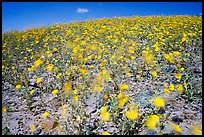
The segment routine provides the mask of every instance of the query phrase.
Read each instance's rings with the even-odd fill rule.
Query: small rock
[[[153,130],[149,130],[147,133],[147,135],[157,135],[157,132]]]
[[[173,116],[172,119],[173,122],[177,124],[181,123],[180,122],[180,120],[179,116]]]
[[[36,128],[36,130],[32,133],[35,135],[39,135],[40,134],[42,130],[40,128]]]
[[[161,125],[160,128],[162,131],[164,129],[164,125]]]
[[[165,109],[164,108],[160,108],[159,111],[160,114],[164,114],[165,113]]]
[[[45,129],[52,129],[54,126],[54,120],[44,119],[46,120],[43,120],[41,127]]]
[[[49,135],[49,133],[47,132],[42,133],[44,134],[40,134],[43,135]]]

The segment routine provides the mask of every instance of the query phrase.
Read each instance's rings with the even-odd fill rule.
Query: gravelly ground
[[[30,130],[30,126],[34,124],[41,129],[40,132],[36,132],[36,134],[68,134],[64,130],[64,124],[70,115],[70,114],[63,113],[63,108],[69,108],[71,113],[72,109],[65,105],[60,104],[58,98],[54,97],[50,94],[46,93],[42,94],[35,94],[31,99],[31,104],[29,109],[27,102],[23,99],[21,91],[16,91],[12,85],[5,83],[2,88],[3,88],[2,95],[2,103],[8,108],[8,112],[2,114],[2,128],[3,134],[14,134],[12,135],[21,134],[28,134],[26,135],[33,134]],[[174,116],[178,116],[181,120],[179,124],[184,132],[181,133],[186,135],[191,134],[191,132],[187,125],[197,122],[201,127],[202,123],[202,100],[194,101],[193,102],[187,101],[179,96],[175,93],[169,94],[163,94],[163,98],[165,99],[166,103],[165,112],[164,116],[167,119],[163,119],[163,132],[168,134],[172,132],[172,129],[166,121],[171,121]],[[87,114],[90,114],[90,119],[87,119],[87,123],[89,122],[93,124],[94,122],[92,118],[97,117],[98,110],[96,110],[97,102],[96,96],[91,95],[87,101],[87,109],[86,107]],[[42,129],[41,124],[43,120],[42,115],[46,111],[50,112],[52,118],[58,118],[58,126],[50,130]],[[151,97],[151,93],[145,96],[142,92],[137,95],[138,99],[136,100],[139,101],[141,105],[146,105]],[[141,128],[139,134],[143,135],[144,134],[149,134],[147,130]],[[113,126],[108,130],[117,133],[117,128]],[[42,106],[40,102],[45,102],[46,106]],[[7,87],[7,90],[3,90]],[[157,133],[155,134],[160,134],[155,130]],[[145,112],[145,110],[140,110],[143,111]]]

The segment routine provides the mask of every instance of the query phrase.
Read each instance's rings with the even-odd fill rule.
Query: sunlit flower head
[[[160,108],[160,107],[164,107],[165,106],[165,102],[164,102],[163,98],[159,97],[156,97],[154,100],[153,104],[157,107]]]

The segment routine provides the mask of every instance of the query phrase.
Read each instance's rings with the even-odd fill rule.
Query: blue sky
[[[88,19],[93,19],[107,17],[107,18],[117,16],[117,17],[132,16],[136,16],[159,15],[198,15],[202,13],[202,2],[2,2],[2,31],[4,32],[6,31],[17,30],[21,31],[27,28],[45,26],[54,24],[59,23],[63,23],[77,21],[84,21]]]

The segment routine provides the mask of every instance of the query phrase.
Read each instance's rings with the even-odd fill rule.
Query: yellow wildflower
[[[31,89],[30,95],[31,95],[35,92],[34,88],[32,91]]]
[[[165,104],[164,100],[160,97],[156,97],[154,100],[153,104],[157,107],[159,108],[165,106]]]
[[[30,68],[28,68],[28,72],[29,72],[33,69]]]
[[[133,61],[136,57],[131,55],[130,57]]]
[[[96,50],[97,47],[95,45],[91,45],[90,48],[92,50]]]
[[[67,92],[71,90],[72,88],[72,86],[70,82],[66,82],[63,87],[63,91]]]
[[[182,71],[186,70],[182,67],[181,70]]]
[[[45,112],[43,115],[44,118],[47,118],[49,114],[48,112]]]
[[[177,84],[176,86],[176,90],[181,94],[183,94],[184,90],[184,88],[182,84]]]
[[[55,95],[58,93],[58,90],[56,89],[52,91],[52,94]]]
[[[88,73],[89,72],[85,69],[80,69],[81,70],[79,70],[81,74],[82,72],[82,75],[87,75]]]
[[[110,117],[110,115],[107,111],[107,106],[103,106],[101,109],[101,116],[103,121],[105,122],[109,121]]]
[[[202,135],[202,131],[199,126],[195,125],[190,125],[189,128],[190,128],[193,135]]]
[[[68,69],[66,72],[67,75],[70,75],[71,73],[70,69],[69,71]]]
[[[138,119],[139,115],[138,114],[138,109],[135,107],[131,109],[125,113],[125,115],[128,119],[133,120],[134,120]]]
[[[42,63],[43,65],[43,61],[39,59],[35,61],[34,66],[37,67],[41,65]]]
[[[78,100],[78,96],[74,95],[76,96],[73,96],[74,103],[75,102],[79,101]]]
[[[21,85],[19,83],[17,86],[16,84],[16,88],[17,90],[21,88]]]
[[[46,67],[46,71],[48,72],[52,72],[52,71],[54,67],[54,65],[52,64],[48,64]]]
[[[100,92],[104,89],[103,88],[99,86],[95,86],[93,90],[99,92]]]
[[[102,135],[112,135],[108,132],[103,132]]]
[[[182,77],[180,73],[176,73],[175,76],[177,79],[181,79],[181,77]]]
[[[107,106],[102,106],[101,108],[101,112],[106,112],[107,110]]]
[[[170,91],[168,89],[164,89],[164,93],[169,93]]]
[[[170,58],[169,54],[164,54],[164,58],[168,60]]]
[[[119,93],[118,97],[117,95],[118,101],[118,107],[121,108],[123,107],[125,103],[129,100],[129,97],[124,95],[124,93]]]
[[[110,133],[106,131],[101,134],[102,135],[110,135]]]
[[[77,95],[78,92],[76,88],[73,92],[75,96],[76,95]]]
[[[174,84],[170,84],[169,87],[169,88],[171,91],[174,90]]]
[[[3,113],[7,112],[7,110],[5,106],[3,108],[2,106],[2,111]]]
[[[58,73],[60,74],[57,74],[56,78],[59,79],[62,75],[62,73]]]
[[[129,88],[127,84],[121,84],[119,88],[121,89],[119,90],[125,90]]]
[[[105,99],[103,100],[108,100],[109,97],[108,94],[104,94],[103,98]]]
[[[30,128],[31,131],[34,132],[36,128],[36,126],[35,125],[31,125]]]
[[[146,122],[146,125],[148,129],[155,129],[157,124],[159,121],[159,116],[155,115],[153,115],[149,117]]]
[[[102,70],[101,74],[104,75],[108,72],[106,70]]]
[[[36,81],[38,83],[42,81],[42,78],[37,78]]]
[[[179,125],[172,123],[171,124],[171,125],[174,131],[177,133],[181,134],[182,132],[182,130]]]
[[[128,52],[133,54],[135,52],[134,47],[130,46],[128,50]]]
[[[152,71],[152,73],[151,73],[153,77],[157,77],[157,72],[156,71]]]
[[[180,56],[182,54],[178,51],[175,51],[173,52],[174,56]]]
[[[142,54],[142,56],[145,64],[150,65],[154,65],[154,58],[153,54],[149,53],[151,52],[145,51],[143,49]]]

